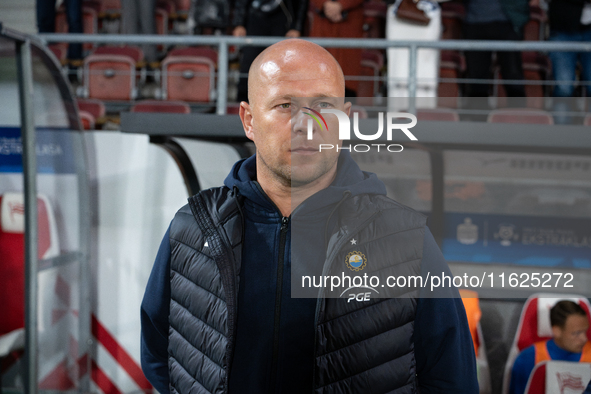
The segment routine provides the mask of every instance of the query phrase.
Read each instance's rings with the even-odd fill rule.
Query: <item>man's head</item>
[[[343,72],[335,59],[324,48],[304,40],[291,39],[282,41],[265,49],[255,60],[250,68],[248,84],[249,103],[241,103],[240,114],[247,137],[255,143],[257,151],[257,176],[288,187],[295,187],[322,181],[335,176],[338,157],[336,152],[319,152],[319,143],[330,143],[334,145],[338,144],[338,124],[335,116],[325,117],[328,127],[322,128],[315,123],[312,141],[307,139],[307,117],[302,114],[301,109],[305,107],[315,108],[319,112],[321,108],[335,108],[348,112],[349,104],[345,105],[343,98],[345,89]],[[306,99],[323,96],[325,100]]]
[[[564,300],[558,302],[550,311],[550,317],[553,335],[555,343],[561,348],[568,351],[576,353],[581,352],[587,340],[587,331],[589,328],[589,322],[586,314],[582,307],[576,303],[568,300]]]

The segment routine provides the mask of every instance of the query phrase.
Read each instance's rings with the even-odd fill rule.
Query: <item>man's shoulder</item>
[[[226,186],[221,186],[203,190],[188,198],[188,203],[183,206],[177,211],[175,215],[175,220],[178,216],[183,217],[187,215],[194,216],[191,207],[191,201],[195,201],[198,196],[202,202],[205,204],[204,208],[208,208],[211,210],[215,210],[215,206],[221,203],[222,205],[229,198],[232,191]]]
[[[217,187],[203,190],[188,199],[188,203],[179,209],[176,213],[171,224],[171,234],[175,234],[180,229],[198,227],[195,216],[208,215],[215,226],[223,225],[229,217],[231,217],[239,211],[235,193],[229,188],[225,186]]]
[[[385,219],[391,219],[392,216],[403,218],[407,218],[423,225],[426,224],[426,216],[423,214],[385,195],[367,195],[371,204],[375,206],[376,210],[382,214]]]
[[[532,367],[535,362],[535,346],[531,345],[520,352],[516,359],[512,368],[517,369],[527,367]]]

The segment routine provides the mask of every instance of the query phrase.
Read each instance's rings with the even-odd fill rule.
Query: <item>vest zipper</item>
[[[276,386],[277,382],[279,347],[280,322],[281,310],[282,287],[284,272],[284,258],[286,241],[289,222],[289,217],[282,217],[280,232],[279,251],[277,273],[276,295],[275,302],[274,330],[273,337],[273,348],[271,372],[271,388],[270,392],[277,392],[277,387]]]

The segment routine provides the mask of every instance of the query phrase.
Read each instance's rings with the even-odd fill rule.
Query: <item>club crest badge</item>
[[[365,255],[357,250],[352,252],[348,253],[345,259],[345,264],[346,262],[347,267],[353,271],[358,272],[362,270],[366,267],[367,260]]]

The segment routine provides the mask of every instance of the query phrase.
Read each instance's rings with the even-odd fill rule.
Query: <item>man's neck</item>
[[[297,187],[293,187],[280,182],[274,175],[263,173],[259,170],[260,166],[257,166],[257,179],[262,189],[277,207],[280,211],[283,217],[287,217],[302,203],[308,198],[321,190],[325,189],[332,183],[336,176],[336,167],[311,183]]]

